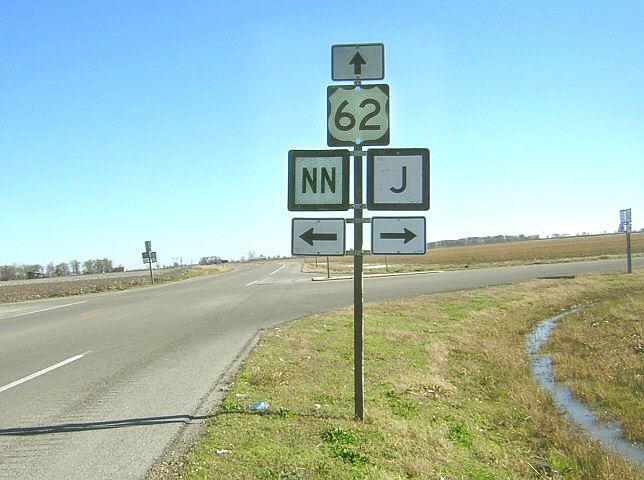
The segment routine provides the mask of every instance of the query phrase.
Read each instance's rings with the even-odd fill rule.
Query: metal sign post
[[[630,225],[628,225],[626,231],[626,235],[627,257],[627,272],[628,274],[632,273],[631,247],[631,230]]]
[[[143,263],[149,265],[149,270],[150,274],[151,284],[154,285],[154,281],[152,269],[152,263],[157,261],[156,252],[151,251],[151,241],[145,241],[145,250],[146,251],[142,252]]]
[[[626,233],[626,244],[627,266],[627,272],[628,274],[632,273],[631,245],[631,223],[632,219],[631,208],[620,210],[620,224],[619,231],[622,232],[622,231]]]
[[[355,400],[354,413],[357,420],[364,420],[364,390],[363,357],[364,318],[363,311],[363,215],[362,168],[362,148],[356,145],[353,152],[354,160],[354,274],[354,394]]]
[[[327,91],[327,143],[328,147],[351,146],[354,150],[293,150],[289,151],[288,210],[293,211],[339,211],[354,208],[353,218],[296,218],[292,220],[291,251],[293,255],[312,256],[327,255],[327,276],[330,277],[329,256],[346,255],[345,223],[353,223],[354,239],[354,381],[355,419],[364,421],[364,388],[363,357],[364,321],[363,265],[365,252],[363,248],[364,223],[372,223],[372,252],[387,255],[417,255],[426,253],[425,217],[384,217],[364,218],[364,210],[429,210],[429,150],[425,148],[387,149],[371,149],[364,153],[363,146],[388,146],[390,140],[389,99],[389,84],[362,85],[362,80],[382,80],[384,76],[384,44],[379,44],[332,45],[332,80],[353,80],[353,85],[328,86]],[[354,189],[353,204],[349,205],[349,157],[353,157],[354,164],[353,175]],[[367,156],[367,204],[363,203],[363,159]]]

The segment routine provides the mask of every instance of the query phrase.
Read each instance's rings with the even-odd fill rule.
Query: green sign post
[[[152,269],[152,263],[157,263],[157,256],[155,251],[151,251],[151,241],[145,241],[145,250],[142,254],[143,263],[149,265],[149,270],[150,274],[151,284],[154,285],[154,281]]]

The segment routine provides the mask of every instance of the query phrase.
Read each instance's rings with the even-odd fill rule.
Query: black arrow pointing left
[[[313,246],[314,241],[337,241],[337,233],[314,233],[314,228],[311,228],[299,236],[301,239],[311,246]]]
[[[350,61],[349,63],[354,66],[354,74],[356,75],[360,75],[361,73],[361,69],[362,65],[366,65],[366,62],[359,52],[356,52],[356,53]]]
[[[380,233],[380,239],[389,239],[404,240],[404,244],[406,244],[417,236],[417,235],[408,229],[404,227],[404,232],[400,233]]]

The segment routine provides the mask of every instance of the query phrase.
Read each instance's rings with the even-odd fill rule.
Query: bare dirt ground
[[[114,291],[149,285],[150,281],[149,269],[117,273],[71,276],[40,279],[7,281],[0,282],[0,303],[8,303],[45,298],[70,296],[109,291]],[[157,270],[153,270],[155,284],[179,281],[190,277],[223,272],[225,267],[188,267]]]

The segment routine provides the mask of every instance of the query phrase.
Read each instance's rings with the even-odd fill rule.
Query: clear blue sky
[[[326,87],[330,84],[331,44],[377,42],[385,43],[386,78],[391,90],[391,147],[429,147],[431,151],[431,209],[428,213],[428,240],[492,234],[539,234],[614,231],[619,223],[619,208],[632,207],[635,229],[644,225],[644,2],[443,1],[204,2],[126,1],[85,2],[4,0],[0,9],[0,226],[0,263],[44,263],[107,257],[130,268],[138,267],[144,240],[151,240],[161,263],[212,255],[238,259],[252,249],[264,255],[290,254],[290,219],[294,216],[339,216],[312,213],[294,215],[287,210],[287,151],[293,148],[326,149]]]

